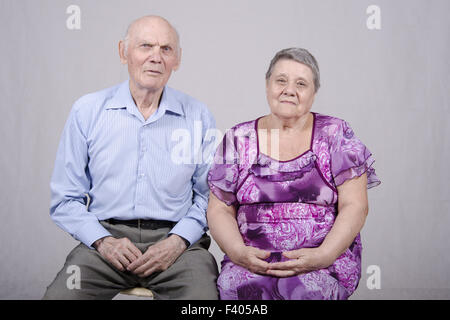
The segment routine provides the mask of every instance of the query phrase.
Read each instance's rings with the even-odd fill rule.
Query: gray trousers
[[[182,299],[197,300],[218,299],[218,293],[216,285],[218,271],[215,259],[208,250],[211,241],[209,236],[205,234],[201,239],[191,246],[166,270],[162,272],[157,272],[145,278],[141,278],[128,271],[122,272],[116,269],[96,251],[81,243],[70,252],[63,267],[54,280],[47,288],[43,299],[111,299],[124,289],[136,287],[144,287],[150,289],[154,295],[154,299]],[[101,220],[101,224],[115,237],[120,238],[127,237],[144,253],[147,248],[154,243],[166,237],[171,228],[162,228],[154,230],[135,228],[123,225],[113,225]],[[74,282],[75,274],[74,270],[78,271],[79,283]]]

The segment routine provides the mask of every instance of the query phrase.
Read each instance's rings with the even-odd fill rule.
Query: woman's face
[[[315,93],[313,73],[309,67],[293,60],[285,59],[281,59],[274,65],[271,76],[266,82],[266,94],[268,103],[273,114],[280,118],[288,120],[288,119],[297,118],[309,113],[315,97]]]

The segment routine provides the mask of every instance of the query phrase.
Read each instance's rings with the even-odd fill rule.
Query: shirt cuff
[[[78,230],[74,235],[75,238],[80,241],[91,249],[95,249],[91,245],[97,240],[104,237],[108,236],[112,236],[110,232],[108,232],[98,221],[96,222],[90,222],[83,225],[83,227]]]
[[[188,218],[184,218],[179,221],[169,233],[170,234],[176,234],[185,239],[192,245],[200,239],[205,232],[204,228],[197,221],[193,219]]]

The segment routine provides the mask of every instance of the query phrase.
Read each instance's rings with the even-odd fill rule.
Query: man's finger
[[[157,271],[157,267],[155,266],[153,266],[143,272],[139,273],[138,276],[141,277],[145,277],[150,276],[153,272]]]
[[[133,271],[135,274],[140,275],[144,275],[147,271],[151,272],[149,271],[153,272],[157,267],[154,263],[154,261],[150,260],[143,265]]]
[[[108,260],[116,269],[120,271],[124,271],[125,269],[124,267],[118,259],[113,258],[110,260]]]
[[[137,258],[141,257],[143,255],[141,251],[132,243],[127,247],[136,257]]]
[[[130,264],[127,268],[128,271],[133,271],[133,273],[135,269],[140,267],[147,262],[148,259],[147,258],[145,255],[142,255]]]
[[[123,252],[123,255],[129,260],[129,264],[130,264],[137,260],[139,258],[135,253],[134,254],[131,250],[127,249]]]
[[[130,262],[126,256],[125,255],[121,255],[117,257],[117,259],[119,262],[123,267],[123,269],[125,269],[129,266]]]

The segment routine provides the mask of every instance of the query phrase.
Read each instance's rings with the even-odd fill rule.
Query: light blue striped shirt
[[[137,219],[150,219],[178,221],[171,232],[180,235],[192,244],[198,240],[207,229],[206,216],[209,189],[207,183],[207,174],[217,141],[206,138],[208,130],[215,128],[215,120],[204,104],[185,94],[166,86],[161,97],[159,108],[152,116],[145,120],[133,100],[129,88],[129,80],[121,84],[98,92],[86,95],[76,101],[70,113],[60,141],[51,182],[51,200],[50,215],[56,224],[75,238],[90,247],[98,239],[110,234],[98,221],[113,218],[124,220]],[[87,194],[91,200],[87,209]]]

